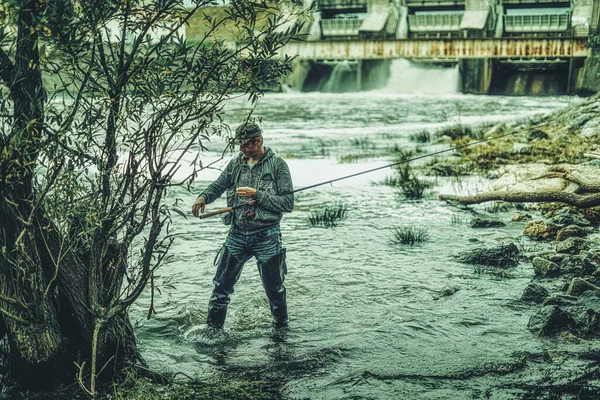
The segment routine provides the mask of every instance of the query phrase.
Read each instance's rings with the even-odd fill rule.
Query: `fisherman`
[[[224,324],[230,297],[241,274],[243,266],[252,256],[256,257],[259,273],[270,304],[270,310],[277,327],[287,326],[288,318],[284,281],[287,270],[285,259],[286,250],[282,246],[280,223],[283,212],[291,212],[294,205],[293,186],[288,165],[268,147],[263,146],[262,130],[256,123],[247,121],[236,128],[234,142],[239,145],[240,152],[237,157],[232,158],[220,176],[201,193],[193,205],[192,212],[195,217],[199,216],[199,212],[204,213],[206,204],[211,204],[226,191],[228,207],[233,207],[232,212],[225,214],[224,222],[231,227],[220,253],[215,275],[213,279],[214,287],[212,295],[209,301],[207,325],[214,328],[222,328]]]

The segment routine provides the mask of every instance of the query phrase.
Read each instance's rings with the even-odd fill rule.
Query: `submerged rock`
[[[452,295],[459,291],[461,289],[457,286],[446,286],[439,291],[439,296],[442,297],[447,297]]]
[[[476,218],[470,222],[470,226],[473,228],[482,228],[499,227],[503,227],[507,225],[504,222],[500,221],[491,220]]]
[[[516,245],[510,242],[508,245],[503,245],[493,248],[483,248],[467,251],[462,253],[457,256],[458,261],[470,264],[497,267],[513,267],[519,264],[519,251]]]
[[[538,303],[542,303],[549,294],[547,289],[540,285],[535,283],[530,283],[525,289],[521,297],[521,300],[529,302]]]

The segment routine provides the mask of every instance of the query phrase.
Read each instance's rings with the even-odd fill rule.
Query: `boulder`
[[[547,297],[542,304],[543,306],[547,306],[554,305],[564,307],[572,306],[576,305],[578,299],[579,298],[570,296],[564,295],[559,295],[555,296]]]
[[[523,230],[523,234],[527,235],[534,239],[543,240],[553,239],[555,238],[559,228],[556,225],[542,221],[534,221],[528,223]]]
[[[567,290],[567,295],[577,297],[581,296],[584,292],[589,291],[596,295],[600,295],[600,287],[596,286],[589,282],[584,279],[576,277],[577,278],[573,278]]]
[[[561,270],[581,277],[594,274],[600,266],[600,260],[594,255],[583,250],[579,255],[569,255],[560,262]]]
[[[512,217],[511,221],[515,222],[519,222],[531,220],[532,218],[532,216],[528,214],[519,214]]]
[[[546,258],[553,262],[558,263],[560,263],[571,255],[568,254],[560,253],[551,253],[553,254]]]
[[[498,247],[490,248],[481,248],[467,251],[462,253],[457,256],[458,261],[461,262],[470,264],[497,267],[513,267],[519,264],[519,251],[516,245],[510,242],[508,245],[502,245]]]
[[[534,283],[530,283],[525,289],[521,297],[521,300],[529,302],[538,303],[542,303],[549,294],[548,290],[542,286],[538,284]]]
[[[557,253],[575,254],[579,254],[583,250],[589,250],[590,248],[589,240],[584,239],[579,237],[570,237],[565,240],[561,242],[557,243],[556,248],[555,247]]]
[[[556,240],[559,241],[563,241],[570,237],[584,237],[588,235],[588,230],[585,229],[577,225],[569,225],[564,228],[560,229],[557,233]]]
[[[560,275],[561,270],[559,265],[553,262],[543,258],[539,257],[535,257],[532,261],[533,266],[535,275],[539,277],[551,277]]]
[[[531,317],[528,323],[528,329],[535,334],[542,336],[549,336],[563,331],[567,331],[571,328],[575,326],[575,322],[571,314],[557,306],[547,306],[540,309],[533,315]]]
[[[550,220],[550,222],[556,225],[565,226],[574,225],[585,226],[589,226],[592,224],[584,216],[577,211],[568,208],[566,209],[562,209],[556,212]]]

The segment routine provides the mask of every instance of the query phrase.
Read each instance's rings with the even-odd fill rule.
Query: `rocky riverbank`
[[[450,136],[454,146],[462,146],[473,141],[502,136],[496,140],[461,148],[459,156],[444,162],[446,170],[481,173],[495,182],[492,192],[468,196],[439,195],[441,199],[467,204],[475,204],[490,201],[504,201],[505,208],[514,211],[513,221],[523,224],[523,234],[528,242],[536,245],[523,246],[521,238],[515,238],[515,243],[505,244],[495,248],[477,249],[458,255],[459,261],[475,265],[476,271],[487,270],[501,276],[518,262],[528,262],[532,267],[532,278],[522,295],[520,301],[539,306],[529,319],[527,329],[546,340],[567,341],[572,344],[582,344],[581,351],[575,356],[590,362],[585,374],[567,379],[558,372],[549,376],[547,381],[531,388],[532,398],[600,398],[600,352],[588,350],[599,347],[600,334],[600,96],[595,96],[582,102],[547,116],[524,122],[505,123],[485,128],[476,135]],[[470,226],[480,229],[493,226],[495,221],[474,220]],[[432,174],[441,168],[438,164],[429,167]],[[570,203],[564,199],[578,200]],[[585,198],[587,202],[577,202]]]

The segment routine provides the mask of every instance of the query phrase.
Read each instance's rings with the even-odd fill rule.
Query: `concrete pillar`
[[[585,61],[575,88],[575,92],[580,95],[590,95],[600,91],[600,56],[594,55],[588,57]]]
[[[473,94],[487,94],[489,93],[492,80],[493,70],[493,64],[491,59],[485,58],[480,59],[461,59],[459,65],[459,72],[461,80],[461,92]]]
[[[357,61],[356,72],[356,91],[361,91],[362,89],[362,70],[363,60],[359,60]]]

